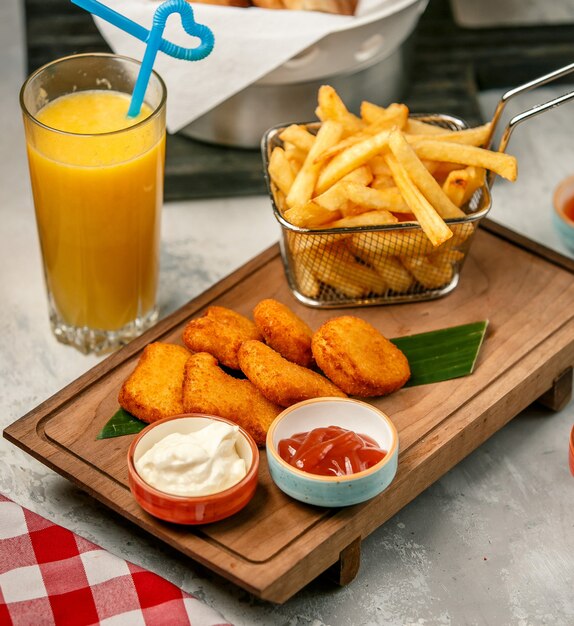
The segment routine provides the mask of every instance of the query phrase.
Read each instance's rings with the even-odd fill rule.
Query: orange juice
[[[153,111],[145,105],[138,119],[127,119],[129,95],[108,90],[87,90],[60,96],[35,113],[36,124],[27,125],[27,147],[38,229],[44,264],[45,275],[52,306],[64,323],[70,326],[115,331],[154,309],[158,276],[160,219],[163,192],[164,130],[146,120]]]

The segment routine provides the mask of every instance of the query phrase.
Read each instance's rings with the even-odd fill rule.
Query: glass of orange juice
[[[159,318],[156,300],[159,266],[160,219],[163,197],[166,88],[158,74],[152,73],[140,115],[129,119],[127,112],[140,65],[136,60],[111,54],[80,54],[57,60],[39,69],[26,80],[20,93],[35,210],[47,290],[51,325],[56,338],[85,352],[104,353],[115,349],[141,333]]]

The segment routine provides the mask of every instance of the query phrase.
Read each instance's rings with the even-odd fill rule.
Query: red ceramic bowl
[[[571,473],[574,477],[574,425],[573,427],[570,435],[569,456],[569,464]]]
[[[231,421],[218,417],[200,414],[185,414],[160,420],[149,425],[133,440],[128,451],[128,469],[130,490],[141,507],[152,515],[166,521],[181,524],[204,524],[214,522],[230,516],[242,509],[251,499],[255,492],[258,478],[259,452],[254,440],[247,432],[240,428],[236,446],[238,454],[246,460],[247,475],[236,484],[220,492],[208,495],[196,496],[180,496],[167,493],[154,488],[142,479],[135,468],[135,463],[145,451],[169,434],[175,432],[186,434],[201,429],[213,421],[220,421],[233,425]]]

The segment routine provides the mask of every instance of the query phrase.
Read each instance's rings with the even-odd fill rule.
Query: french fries
[[[421,140],[414,145],[419,158],[465,164],[488,169],[508,180],[515,181],[517,176],[516,160],[513,156],[503,153],[495,152],[478,147],[455,143],[432,140]]]
[[[351,113],[333,87],[325,85],[319,89],[316,113],[320,121],[316,135],[312,127],[296,124],[285,127],[278,136],[283,145],[276,145],[269,156],[268,171],[277,207],[286,221],[309,232],[286,232],[286,242],[299,290],[306,296],[320,298],[324,288],[351,299],[438,289],[451,283],[465,256],[476,228],[472,218],[465,220],[467,213],[474,211],[488,170],[511,181],[517,178],[517,163],[513,156],[483,148],[491,132],[491,124],[460,130],[450,130],[410,116],[407,105],[394,103],[386,107],[368,102],[361,103],[360,116]]]
[[[417,219],[421,227],[433,245],[437,246],[443,243],[452,236],[452,232],[431,204],[430,204],[411,178],[409,178],[408,171],[393,155],[387,154],[386,159],[401,194]]]
[[[286,198],[286,202],[289,207],[293,207],[303,205],[310,201],[312,196],[319,172],[320,164],[317,164],[315,160],[319,154],[333,145],[339,140],[343,131],[342,125],[336,121],[328,120],[322,124],[312,145],[304,161],[293,182]]]
[[[350,113],[337,93],[331,86],[326,85],[319,87],[318,96],[318,106],[316,110],[317,117],[323,122],[330,120],[336,121],[342,125],[345,135],[350,135],[360,131],[364,126],[364,122],[354,114]]]
[[[394,156],[403,167],[407,174],[429,202],[434,208],[436,213],[443,218],[455,218],[464,217],[464,212],[448,196],[441,188],[432,175],[423,164],[415,151],[400,132],[393,130],[389,142],[389,146]],[[420,223],[424,230],[423,222]],[[392,177],[396,178],[395,173]]]
[[[373,157],[380,153],[388,144],[390,133],[387,129],[378,133],[350,146],[335,156],[324,167],[317,178],[316,193],[322,193],[348,173],[366,163]]]
[[[282,148],[278,147],[271,154],[268,167],[269,175],[282,193],[286,196],[289,192],[293,183],[295,176],[285,152]]]

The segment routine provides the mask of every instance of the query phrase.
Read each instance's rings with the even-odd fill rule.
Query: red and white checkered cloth
[[[97,624],[108,626],[159,626],[163,625],[230,626],[216,611],[159,576],[113,555],[98,546],[22,507],[0,494],[0,624],[18,626],[68,625],[79,626]]]

